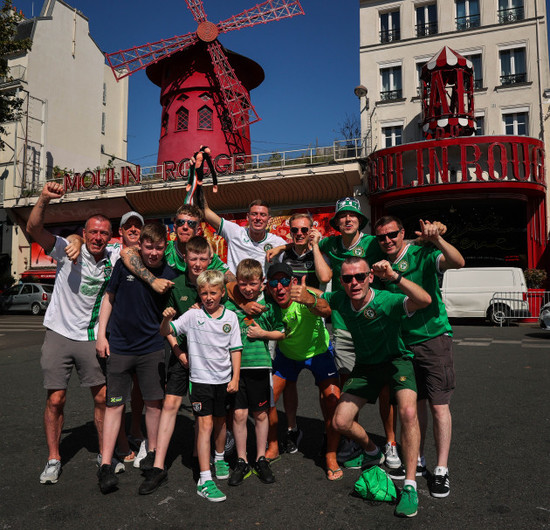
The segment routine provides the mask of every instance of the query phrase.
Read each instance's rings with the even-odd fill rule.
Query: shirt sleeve
[[[66,239],[59,236],[55,236],[55,242],[54,246],[49,254],[51,257],[57,261],[61,261],[66,258],[65,249],[68,244],[68,242]]]
[[[114,268],[106,289],[107,292],[115,294],[118,290],[120,282],[121,275],[123,262],[118,260]]]
[[[176,337],[177,337],[188,332],[188,323],[190,316],[191,310],[183,314],[175,320],[171,321],[171,327]]]
[[[229,270],[228,266],[224,263],[218,255],[214,253],[211,262],[208,267],[208,269],[215,270],[219,270],[225,273],[228,269]]]
[[[220,236],[229,241],[238,237],[242,228],[236,223],[226,220],[222,218],[222,220],[219,232]]]

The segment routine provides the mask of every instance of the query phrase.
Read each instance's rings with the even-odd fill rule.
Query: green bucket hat
[[[339,231],[337,226],[336,221],[340,213],[347,212],[351,212],[356,214],[359,218],[359,230],[362,230],[366,226],[368,222],[368,218],[361,212],[359,200],[348,197],[346,198],[338,200],[336,204],[336,211],[334,216],[330,219],[329,223],[335,230]]]

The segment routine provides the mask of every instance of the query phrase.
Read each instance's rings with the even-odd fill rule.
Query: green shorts
[[[390,384],[391,400],[395,403],[395,395],[399,390],[408,389],[417,392],[413,363],[411,356],[397,358],[389,362],[372,365],[356,365],[344,385],[343,392],[357,396],[364,399],[370,403],[376,403],[378,397],[382,389],[386,384]]]

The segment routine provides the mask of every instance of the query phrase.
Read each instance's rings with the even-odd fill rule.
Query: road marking
[[[457,344],[460,346],[482,346],[487,347],[491,345],[490,342],[482,342],[466,341],[462,341]]]
[[[548,349],[550,345],[546,344],[535,344],[529,343],[531,344],[523,344],[522,347],[529,348],[544,348]]]
[[[522,341],[520,340],[501,340],[495,339],[494,341],[493,339],[493,344],[522,344]]]

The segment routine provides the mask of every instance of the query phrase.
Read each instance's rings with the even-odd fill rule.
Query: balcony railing
[[[525,73],[516,73],[518,74],[502,75],[500,77],[500,81],[502,86],[524,83],[527,81],[527,74]]]
[[[380,42],[383,43],[398,41],[400,40],[400,29],[395,29],[391,30],[381,30],[380,33]]]
[[[483,79],[481,78],[477,78],[473,80],[473,86],[474,90],[478,90],[483,88]]]
[[[517,7],[506,9],[502,9],[498,11],[498,15],[499,23],[502,24],[510,23],[522,20],[524,19],[524,10],[523,6],[521,7]]]
[[[437,34],[438,30],[438,26],[437,21],[434,21],[426,23],[416,25],[416,37],[423,37],[431,35]]]
[[[402,89],[395,89],[397,90],[382,91],[380,92],[380,96],[382,101],[388,101],[400,99],[402,98]]]
[[[465,31],[471,29],[476,28],[480,26],[480,15],[470,15],[472,16],[458,17],[456,19],[456,26],[458,31]]]
[[[22,65],[17,65],[11,67],[7,76],[0,76],[0,84],[12,83],[25,80],[26,67]]]

